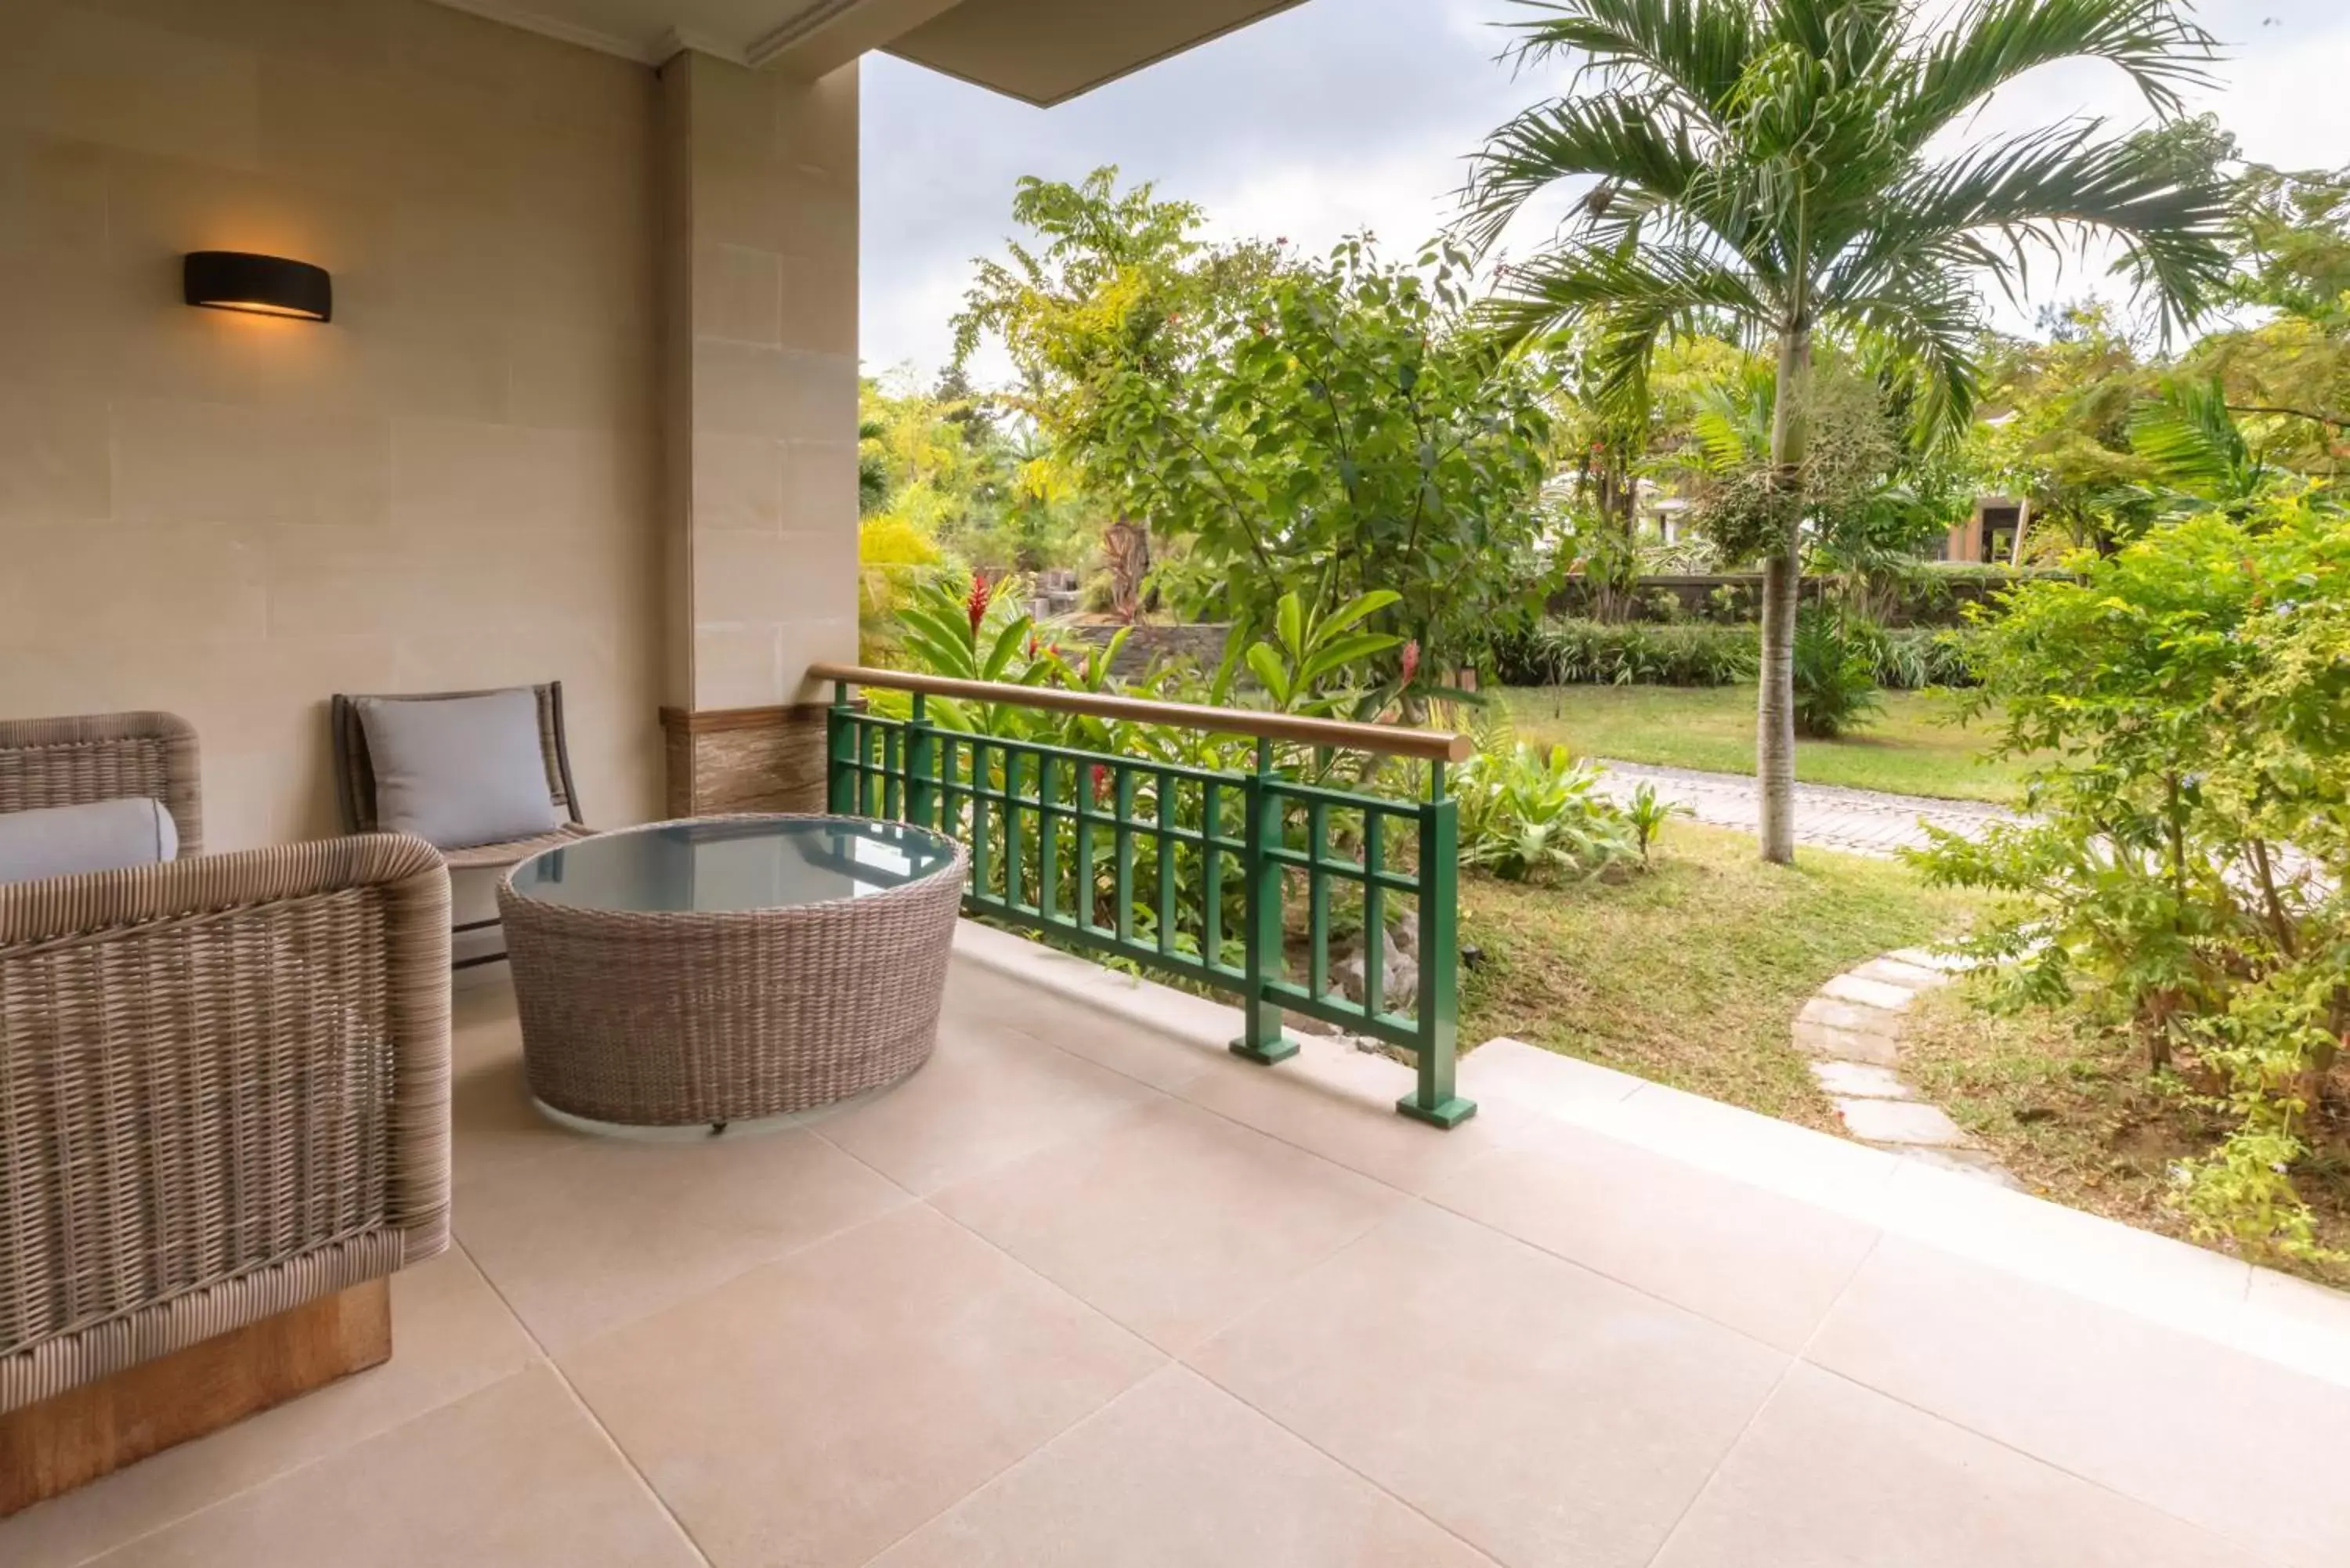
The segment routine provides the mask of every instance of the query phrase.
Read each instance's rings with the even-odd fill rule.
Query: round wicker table
[[[643,1127],[723,1126],[813,1107],[898,1081],[932,1053],[967,858],[956,841],[914,826],[845,817],[770,815],[701,818],[600,834],[544,851],[513,868],[498,888],[532,1095],[548,1108],[589,1121]]]

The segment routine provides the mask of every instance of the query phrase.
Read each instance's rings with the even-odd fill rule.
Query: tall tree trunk
[[[1781,540],[1764,563],[1757,720],[1757,783],[1762,856],[1768,862],[1791,865],[1794,857],[1793,787],[1795,744],[1794,715],[1794,641],[1801,584],[1800,512],[1792,508]],[[1808,384],[1812,353],[1807,322],[1783,329],[1780,340],[1773,419],[1771,456],[1776,485],[1786,491],[1799,486],[1809,440]]]

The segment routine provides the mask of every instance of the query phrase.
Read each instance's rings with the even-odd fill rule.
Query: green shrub
[[[2203,1235],[2314,1257],[2314,1223],[2294,1181],[2313,1159],[2311,1123],[2344,1093],[2339,1066],[2350,1029],[2350,527],[2307,500],[2282,500],[2239,519],[2212,513],[2155,527],[2109,558],[2083,558],[2078,581],[2039,581],[2011,592],[2004,615],[1982,635],[1983,708],[2000,711],[2002,754],[2048,757],[2027,776],[2029,815],[1973,842],[1941,834],[1918,861],[1936,882],[1991,890],[1993,917],[1970,947],[1999,961],[1997,995],[2018,1006],[2081,1000],[2135,1027],[2162,1083],[2227,1118],[2232,1130],[2210,1154],[2181,1162],[2175,1200]]]
[[[1870,639],[1876,685],[1884,689],[1899,691],[1972,687],[1978,680],[1971,662],[1978,634],[1965,630],[1924,628],[1875,628]]]
[[[1563,745],[1542,751],[1523,742],[1482,749],[1455,771],[1462,861],[1510,880],[1533,881],[1555,876],[1590,877],[1645,857],[1645,846],[1630,818],[1598,789],[1596,767],[1573,759]]]
[[[2033,581],[2070,579],[2070,572],[2044,567],[2012,568],[2003,565],[1920,563],[1888,584],[1889,601],[1880,606],[1881,614],[1913,626],[1950,626],[1965,618],[1976,605],[1995,614],[2002,591]]]
[[[1738,684],[1754,680],[1759,663],[1756,628],[1690,622],[1667,626],[1555,618],[1525,631],[1495,636],[1489,646],[1496,677],[1503,685],[1643,684],[1702,687]]]
[[[1695,815],[1690,807],[1681,803],[1667,801],[1658,795],[1653,784],[1643,782],[1638,785],[1629,800],[1624,803],[1622,808],[1626,821],[1632,832],[1644,868],[1649,864],[1651,848],[1666,823],[1676,816],[1690,816]]]
[[[1808,605],[1799,612],[1794,644],[1794,699],[1795,727],[1802,735],[1830,740],[1869,722],[1881,708],[1876,691],[1879,632],[1866,622],[1850,621],[1832,610]]]

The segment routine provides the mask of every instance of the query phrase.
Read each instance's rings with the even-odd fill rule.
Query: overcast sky
[[[1347,233],[1367,228],[1400,253],[1443,224],[1468,152],[1512,112],[1563,88],[1561,70],[1515,78],[1493,58],[1505,38],[1492,24],[1515,10],[1503,0],[1306,0],[1306,4],[1051,110],[1037,109],[881,55],[864,64],[862,354],[872,374],[908,365],[927,379],[950,350],[949,326],[978,255],[997,254],[1012,228],[1008,203],[1019,175],[1074,180],[1103,162],[1206,207],[1218,234],[1286,237],[1318,253]],[[2195,106],[2216,110],[2254,159],[2293,168],[2350,164],[2350,0],[2205,0],[2199,16],[2230,47],[2220,88]],[[2060,66],[2026,78],[1982,118],[1978,133],[2083,111],[2138,124],[2147,115],[2116,72]],[[2078,276],[2034,280],[2041,298],[2076,297],[2088,286]]]

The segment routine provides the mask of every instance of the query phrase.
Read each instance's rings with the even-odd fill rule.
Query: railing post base
[[[1233,1054],[1262,1064],[1272,1065],[1297,1054],[1298,1045],[1282,1033],[1282,1008],[1267,995],[1269,982],[1280,972],[1284,929],[1282,914],[1283,870],[1271,853],[1282,839],[1282,802],[1267,786],[1273,773],[1274,752],[1271,741],[1258,740],[1253,774],[1243,784],[1247,815],[1243,858],[1246,895],[1243,1035],[1229,1045]]]
[[[1283,1034],[1276,1033],[1269,1043],[1256,1044],[1246,1038],[1232,1041],[1228,1048],[1233,1054],[1263,1065],[1274,1065],[1290,1059],[1297,1054],[1300,1048],[1295,1041]]]
[[[1474,1101],[1456,1096],[1438,1101],[1431,1106],[1424,1106],[1416,1094],[1404,1096],[1397,1102],[1397,1111],[1406,1117],[1448,1130],[1456,1127],[1475,1115],[1478,1106]]]

